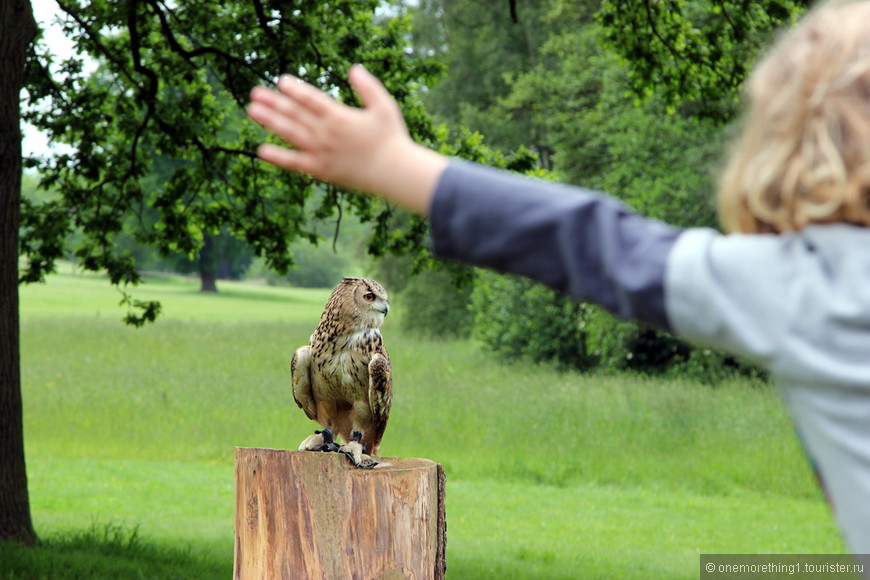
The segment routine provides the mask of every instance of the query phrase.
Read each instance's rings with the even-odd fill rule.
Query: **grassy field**
[[[448,577],[452,579],[697,578],[700,553],[833,553],[843,549],[773,387],[740,381],[711,387],[685,382],[559,373],[546,368],[496,363],[470,343],[423,340],[397,331],[393,310],[383,329],[395,370],[394,410],[381,450],[386,455],[426,457],[443,463],[448,477]],[[37,531],[46,543],[36,550],[0,546],[0,578],[228,578],[232,571],[233,446],[293,448],[315,427],[291,401],[288,370],[290,353],[312,332],[328,292],[224,283],[218,295],[200,295],[192,281],[159,279],[135,291],[137,298],[163,300],[164,319],[139,331],[122,325],[117,293],[99,277],[59,274],[46,285],[22,288],[22,352],[25,430],[31,499]]]

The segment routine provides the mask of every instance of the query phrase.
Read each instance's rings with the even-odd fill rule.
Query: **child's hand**
[[[252,89],[247,115],[292,145],[294,150],[268,144],[261,145],[257,153],[264,160],[284,169],[300,172],[337,185],[383,195],[416,211],[425,212],[436,181],[446,163],[446,159],[415,144],[410,137],[397,104],[379,81],[361,66],[355,66],[350,69],[349,80],[365,106],[360,110],[339,103],[323,92],[291,76],[283,76],[278,83],[279,92],[263,87]]]

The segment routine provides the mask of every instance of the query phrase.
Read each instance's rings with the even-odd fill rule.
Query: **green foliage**
[[[315,206],[315,185],[308,179],[276,170],[256,161],[255,148],[265,137],[264,132],[246,120],[241,110],[253,85],[273,83],[280,74],[290,72],[353,104],[359,103],[344,78],[351,63],[363,63],[382,79],[401,104],[411,133],[422,142],[433,142],[433,128],[417,97],[417,87],[430,82],[441,66],[407,51],[408,21],[403,18],[375,18],[380,1],[307,2],[301,10],[285,5],[269,8],[258,2],[185,2],[175,5],[140,0],[119,4],[114,2],[66,0],[59,2],[66,34],[76,45],[77,54],[61,60],[37,44],[29,58],[25,118],[71,152],[27,162],[41,171],[43,186],[57,192],[57,200],[24,204],[21,251],[29,259],[21,281],[40,280],[62,254],[70,232],[79,232],[74,255],[87,270],[108,270],[113,283],[135,285],[142,279],[134,256],[115,244],[125,230],[139,243],[156,247],[164,256],[176,253],[192,256],[203,246],[205,237],[223,232],[246,243],[270,267],[283,274],[294,264],[290,246],[297,240],[316,240],[315,225],[345,209],[374,224],[371,246],[381,253],[419,248],[425,228],[399,232],[389,226],[393,209],[379,201],[330,189]],[[84,65],[86,54],[99,63],[95,71]]]
[[[518,24],[511,21],[509,11],[500,9],[490,4],[467,0],[421,0],[414,10],[413,45],[418,54],[434,55],[444,64],[448,73],[426,93],[424,103],[438,120],[447,123],[454,131],[466,127],[485,134],[489,145],[505,151],[512,151],[524,145],[534,150],[533,129],[526,119],[510,115],[495,106],[499,97],[508,90],[506,75],[533,66],[537,49],[536,36],[543,33],[539,13],[543,10],[535,2],[523,6],[523,17]]]
[[[554,172],[560,179],[589,188],[602,190],[623,200],[635,210],[647,216],[683,226],[714,225],[712,169],[720,155],[722,129],[714,123],[670,112],[665,101],[655,96],[639,104],[626,97],[629,85],[625,71],[615,57],[600,48],[601,30],[596,26],[578,23],[575,27],[558,9],[549,16],[555,27],[541,47],[541,61],[533,70],[515,75],[509,93],[501,99],[500,106],[507,110],[521,110],[538,126],[540,134],[546,134]]]
[[[160,313],[162,307],[159,301],[147,301],[135,299],[125,291],[121,290],[122,298],[118,305],[127,306],[127,313],[124,318],[125,323],[131,326],[137,327],[141,327],[150,322],[154,322]]]
[[[436,338],[466,338],[470,335],[474,319],[470,306],[473,285],[469,281],[462,282],[452,271],[443,270],[425,270],[409,279],[399,295],[397,302],[402,329],[410,334]]]
[[[588,179],[603,174],[606,170],[606,149],[601,141],[607,137],[602,125],[613,115],[614,111],[597,109],[606,77],[613,64],[600,49],[595,28],[558,12],[545,20],[553,26],[548,35],[541,38],[540,59],[534,67],[512,71],[508,88],[500,97],[497,104],[499,110],[524,119],[535,127],[536,149],[545,152],[548,162],[545,166],[555,170],[561,179],[590,187],[597,186]]]
[[[769,381],[769,373],[766,369],[759,365],[717,350],[700,347],[690,349],[689,355],[667,369],[667,376],[681,377],[707,384],[717,385],[724,381],[740,377],[761,381]]]
[[[609,164],[597,187],[605,191],[612,192],[641,214],[681,227],[716,227],[717,223],[713,202],[714,170],[720,158],[724,134],[708,121],[690,119],[677,115],[667,115],[661,103],[652,100],[638,108],[624,108],[624,114],[613,117],[604,128]],[[602,110],[608,107],[606,102],[600,105]]]
[[[625,72],[614,58],[599,48],[600,30],[587,26],[553,34],[541,51],[554,58],[544,66],[518,77],[512,92],[503,102],[508,106],[527,106],[552,139],[553,161],[556,172],[569,181],[611,193],[642,214],[679,226],[716,226],[712,198],[712,169],[719,155],[723,131],[714,122],[668,111],[667,102],[653,95],[639,104],[625,97],[629,86]],[[713,382],[733,372],[742,372],[744,365],[691,364],[693,348],[668,334],[638,323],[618,321],[597,307],[589,307],[584,328],[588,334],[590,351],[597,355],[601,368],[619,371],[627,370],[652,373],[691,368],[692,375]],[[728,358],[719,352],[716,356],[723,361]]]
[[[305,288],[333,288],[343,277],[353,274],[349,270],[349,261],[347,256],[336,252],[324,245],[313,246],[306,244],[294,248],[295,267],[279,279],[271,278],[274,283],[279,280],[288,282],[293,286]]]
[[[636,372],[652,375],[660,375],[697,381],[705,384],[716,385],[740,376],[766,382],[768,374],[759,366],[718,350],[693,346],[665,332],[644,324],[620,320],[598,306],[588,306],[584,313],[583,328],[588,338],[587,345],[589,350],[596,358],[599,368],[605,372]]]
[[[587,371],[594,370],[609,374],[636,373],[690,378],[702,383],[715,385],[737,377],[767,380],[767,373],[759,366],[717,350],[695,347],[663,331],[642,323],[620,320],[597,305],[579,303],[568,297],[526,279],[487,272],[477,277],[471,297],[470,310],[474,313],[472,334],[488,349],[506,360],[524,359],[537,363],[555,364],[558,368]]]
[[[494,352],[507,359],[527,359],[535,362],[554,363],[557,367],[584,370],[594,365],[594,359],[587,354],[586,335],[582,328],[583,305],[567,298],[550,289],[525,279],[489,273],[484,273],[477,278],[472,296],[471,308],[474,313],[474,336]]]
[[[765,0],[753,2],[738,0],[663,0],[603,0],[598,16],[608,43],[624,60],[629,69],[629,78],[633,91],[643,99],[659,94],[670,107],[685,107],[695,115],[723,122],[732,119],[736,109],[738,92],[752,65],[773,31],[793,21],[810,3],[805,0]]]
[[[692,348],[686,343],[652,327],[630,321],[621,321],[598,306],[588,306],[584,320],[584,329],[589,337],[588,346],[602,368],[611,371],[634,371],[649,374],[657,374],[665,372],[670,367],[687,359]]]
[[[21,282],[30,283],[42,280],[44,271],[51,271],[56,261],[64,257],[66,253],[66,242],[69,234],[67,210],[62,203],[55,200],[36,202],[25,196],[21,202],[21,215],[19,252],[28,256],[28,267],[20,276]]]

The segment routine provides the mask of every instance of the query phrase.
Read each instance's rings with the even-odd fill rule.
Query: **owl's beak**
[[[375,309],[376,310],[384,314],[385,317],[388,314],[389,310],[389,305],[385,303],[384,304],[376,306]]]

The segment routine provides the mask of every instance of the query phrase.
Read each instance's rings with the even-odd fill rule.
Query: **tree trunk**
[[[24,63],[27,50],[37,30],[29,0],[0,0],[0,108],[0,541],[15,540],[31,545],[36,539],[30,513],[24,452],[23,417],[20,377],[20,344],[18,278],[18,250],[20,217],[22,156],[19,100],[24,77]]]
[[[383,459],[388,465],[370,470],[354,469],[343,454],[236,448],[235,580],[316,578],[326,580],[443,580],[446,567],[446,519],[444,506],[445,478],[441,465],[425,459]]]
[[[214,242],[214,236],[210,234],[204,234],[203,239],[203,246],[200,250],[199,255],[199,269],[201,281],[201,292],[217,292],[217,254]]]

